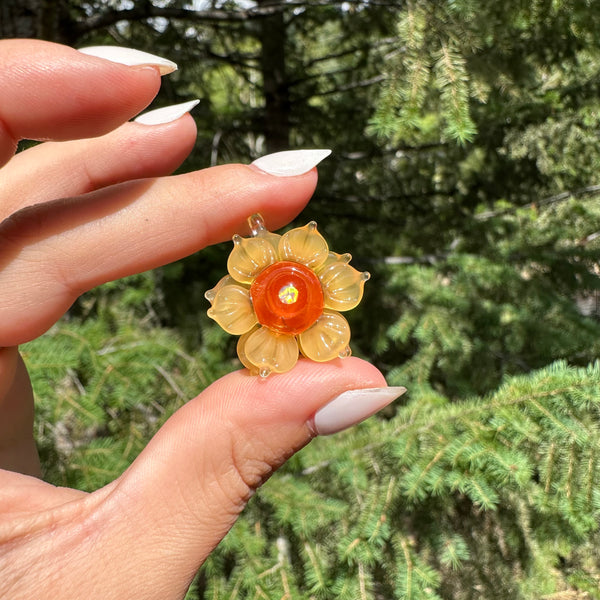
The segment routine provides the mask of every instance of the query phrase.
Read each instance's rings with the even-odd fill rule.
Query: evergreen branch
[[[441,448],[423,469],[419,469],[419,476],[412,482],[411,486],[406,491],[407,496],[414,499],[416,497],[421,484],[427,477],[430,471],[442,458],[451,444],[447,444]]]
[[[531,526],[531,511],[523,497],[515,494],[510,494],[510,496],[513,501],[516,508],[517,517],[519,522],[521,533],[525,539],[528,550],[533,553],[537,550],[538,545],[535,540]]]
[[[546,464],[550,466],[546,470],[546,479],[545,483],[544,490],[546,494],[550,493],[551,484],[552,480],[552,468],[554,464],[554,458],[556,450],[556,443],[552,442],[548,453],[546,459]]]
[[[571,500],[573,492],[572,493],[573,481],[573,477],[575,466],[575,444],[573,441],[570,446],[569,457],[567,465],[568,465],[567,475],[566,482],[566,493],[567,499]]]
[[[419,108],[420,100],[426,98],[422,91],[428,82],[429,66],[422,57],[418,57],[414,62],[410,71],[409,82],[410,91],[407,99],[408,107],[411,109]]]
[[[265,600],[269,600],[269,596],[263,590],[260,586],[256,585],[255,588],[255,593],[254,598],[262,598]]]
[[[368,596],[367,595],[365,576],[365,571],[364,564],[361,562],[358,563],[359,578],[359,582],[360,596],[362,600],[367,600]]]
[[[600,185],[596,184],[575,190],[562,192],[538,201],[534,201],[521,205],[508,207],[497,211],[485,211],[474,216],[475,220],[484,221],[499,216],[512,213],[530,207],[544,207],[565,201],[575,197],[593,195],[600,193]]]
[[[404,557],[404,561],[406,566],[406,594],[405,596],[406,600],[411,600],[412,596],[412,584],[413,564],[411,554],[407,543],[405,538],[401,536],[400,541]]]
[[[344,557],[345,557],[349,556],[352,552],[361,542],[362,541],[360,537],[355,537],[352,541],[347,547],[344,553]]]
[[[376,538],[378,533],[383,525],[387,520],[387,512],[393,497],[393,493],[396,482],[396,478],[393,476],[391,476],[389,481],[384,503],[379,517],[376,523],[375,528],[369,537],[369,542],[373,542]]]
[[[468,83],[469,79],[466,69],[466,61],[459,53],[449,48],[447,44],[443,42],[438,53],[439,57],[435,67],[437,74],[437,82],[441,92],[441,100],[446,122],[446,133],[461,143],[471,140],[476,132],[476,127],[470,116]]]
[[[66,393],[63,399],[66,403],[71,405],[74,409],[76,413],[80,413],[87,418],[91,422],[96,422],[98,418],[98,414],[86,409],[83,404],[74,400]]]
[[[552,414],[549,410],[544,407],[534,398],[530,398],[529,403],[537,409],[541,413],[549,419],[557,428],[562,430],[568,433],[570,438],[574,438],[575,434],[563,423]]]
[[[595,487],[596,461],[596,449],[592,446],[590,449],[590,453],[588,461],[586,480],[587,481],[586,498],[588,504],[591,504],[593,499],[593,492]]]
[[[282,583],[282,586],[284,590],[284,596],[280,600],[293,600],[290,589],[288,578],[286,573],[284,569],[280,569],[280,575]]]
[[[502,397],[501,391],[492,397],[486,405],[479,400],[461,402],[438,410],[438,415],[429,413],[426,418],[427,422],[419,426],[418,432],[423,433],[438,426],[440,422],[457,421],[470,416],[479,416],[485,412],[492,414],[504,408],[524,405],[533,400],[546,398],[559,397],[576,392],[590,384],[586,381],[582,381],[564,387],[540,392],[532,392],[512,397],[508,394],[505,400],[495,400],[496,395]],[[416,415],[415,420],[411,420],[395,428],[394,435],[398,435],[409,427],[417,426]]]
[[[445,539],[443,543],[443,550],[440,557],[440,563],[450,566],[453,571],[458,570],[461,564],[470,557],[468,548],[462,536],[455,534],[448,539]]]
[[[491,488],[485,489],[483,483],[479,482],[472,478],[465,487],[464,491],[470,496],[474,504],[482,506],[483,508],[490,509],[495,508],[498,503],[499,498],[498,497]],[[471,492],[473,488],[477,492],[474,496]]]
[[[417,443],[414,452],[424,460],[414,463],[414,477],[402,476],[402,488],[407,497],[424,498],[424,490],[458,489],[484,508],[493,509],[500,500],[495,488],[501,493],[510,476],[510,485],[507,489],[520,489],[531,484],[531,474],[539,460],[540,444],[536,430],[528,431],[518,427],[519,437],[515,440],[516,448],[504,457],[497,446],[485,447],[482,443],[505,445],[511,438],[510,423],[517,421],[520,414],[532,410],[554,426],[550,429],[544,424],[544,437],[570,440],[569,451],[557,456],[559,447],[555,442],[549,445],[542,471],[541,489],[547,495],[552,493],[552,481],[561,478],[568,498],[575,499],[575,481],[583,478],[584,484],[577,493],[590,500],[593,489],[590,485],[590,474],[595,478],[597,442],[593,444],[579,471],[576,464],[581,463],[578,452],[581,437],[578,432],[556,416],[555,411],[574,409],[581,410],[591,398],[595,404],[594,382],[600,379],[599,370],[571,370],[561,362],[529,377],[514,377],[486,402],[478,400],[456,404],[448,404],[432,410],[417,399],[399,413],[406,421],[387,434],[384,441],[361,444],[350,455],[362,456],[390,443],[404,445],[397,455],[407,457],[403,464],[410,464],[411,453],[406,444]],[[586,440],[598,440],[594,425],[584,425],[581,420],[572,419],[580,427],[587,427]],[[457,439],[453,448],[446,443],[440,449],[439,442],[442,430]],[[564,476],[552,471],[559,459],[565,466]],[[440,480],[444,471],[434,471],[439,464],[450,476],[445,483]],[[523,436],[531,442],[529,449],[520,441]],[[344,554],[361,542],[357,537]],[[570,385],[555,385],[560,381],[564,384],[564,378],[571,379]],[[369,439],[380,436],[367,433]],[[466,433],[470,427],[474,433]],[[562,432],[557,438],[555,432]],[[590,441],[584,447],[590,448]]]
[[[183,391],[177,384],[172,376],[160,365],[154,364],[154,368],[158,371],[178,397],[184,401],[187,401],[187,395]]]
[[[243,581],[242,576],[241,574],[237,579],[234,586],[231,594],[229,600],[235,600],[238,596]]]
[[[326,589],[326,582],[321,569],[315,553],[312,548],[308,541],[304,543],[304,548],[309,558],[313,571],[316,576],[316,580],[317,584],[316,589],[320,589],[322,590]]]

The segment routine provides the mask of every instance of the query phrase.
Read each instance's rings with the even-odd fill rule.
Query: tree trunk
[[[261,44],[261,68],[265,101],[264,128],[267,152],[275,152],[289,148],[290,127],[289,118],[290,109],[289,86],[286,71],[286,62],[285,49],[287,36],[283,11],[278,11],[259,20],[259,40]],[[263,7],[280,3],[272,0],[258,0],[258,6]]]

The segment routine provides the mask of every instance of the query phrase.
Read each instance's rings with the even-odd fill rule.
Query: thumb
[[[404,392],[404,388],[387,388],[383,376],[376,368],[361,360],[352,358],[321,364],[301,360],[291,372],[263,380],[238,370],[216,382],[172,416],[130,468],[117,482],[104,507],[112,514],[105,521],[112,528],[122,528],[109,537],[118,542],[126,562],[148,564],[146,583],[171,595],[178,586],[183,593],[198,568],[231,527],[253,492],[278,467],[316,435],[334,433],[362,420],[388,404]],[[132,544],[123,543],[132,538]]]

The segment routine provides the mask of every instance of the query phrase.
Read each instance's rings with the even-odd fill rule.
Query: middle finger
[[[0,221],[19,209],[46,201],[83,194],[110,185],[132,179],[168,175],[181,164],[193,147],[196,137],[196,129],[193,119],[187,115],[170,123],[151,126],[130,122],[105,135],[95,138],[62,142],[46,142],[15,155],[0,171]]]

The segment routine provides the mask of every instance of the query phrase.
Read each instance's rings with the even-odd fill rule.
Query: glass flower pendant
[[[296,363],[300,354],[315,361],[322,362],[350,356],[350,330],[347,320],[339,313],[356,307],[362,298],[364,285],[370,276],[368,272],[360,272],[349,265],[351,254],[340,255],[329,251],[328,244],[318,231],[315,221],[281,235],[267,231],[261,216],[257,214],[248,219],[251,232],[251,238],[233,237],[234,247],[228,259],[228,274],[220,280],[216,286],[204,294],[211,304],[207,314],[230,334],[241,335],[236,349],[241,362],[253,373],[265,377],[272,373],[281,373],[290,370]]]

